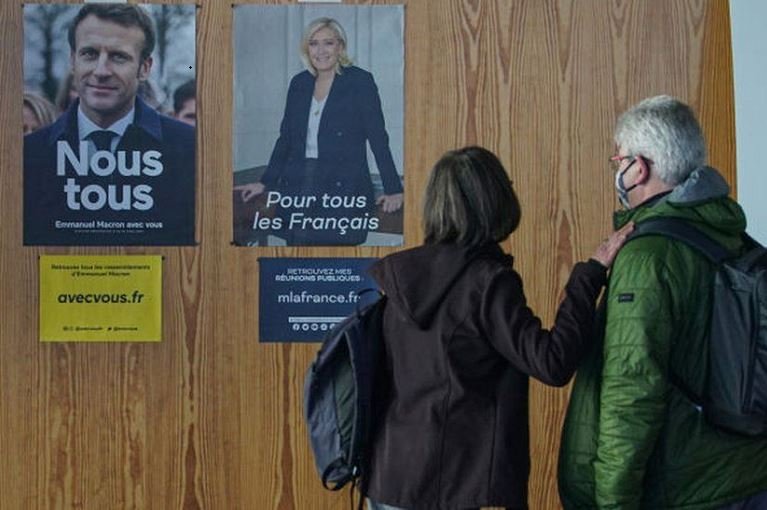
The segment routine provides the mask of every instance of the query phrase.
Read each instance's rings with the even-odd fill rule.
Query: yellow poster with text
[[[39,316],[40,342],[157,342],[161,341],[162,317],[162,256],[69,256],[45,255],[40,257],[40,293]]]

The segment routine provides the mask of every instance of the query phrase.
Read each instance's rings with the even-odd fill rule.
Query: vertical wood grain
[[[301,416],[304,371],[317,349],[313,344],[258,344],[258,258],[278,256],[384,256],[395,249],[368,247],[291,247],[237,248],[231,245],[232,1],[198,0],[198,91],[197,246],[178,248],[22,248],[21,108],[22,14],[20,3],[0,2],[2,33],[0,113],[5,121],[0,132],[0,433],[0,509],[221,509],[335,509],[348,507],[348,492],[332,493],[320,489]],[[405,160],[407,247],[420,243],[420,199],[430,167],[445,150],[472,143],[495,150],[508,169],[523,205],[522,227],[503,247],[513,253],[531,306],[550,324],[571,265],[586,257],[610,228],[610,217],[616,203],[607,161],[613,150],[612,129],[618,114],[643,97],[660,93],[676,95],[696,108],[709,142],[710,161],[735,185],[734,115],[728,5],[722,0],[404,0],[406,37]],[[41,253],[102,254],[156,253],[164,256],[163,342],[156,344],[40,344],[37,340],[37,258]],[[531,452],[530,509],[559,509],[556,481],[557,448],[568,391],[531,384]]]

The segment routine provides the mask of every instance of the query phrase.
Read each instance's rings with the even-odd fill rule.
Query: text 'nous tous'
[[[105,150],[100,150],[88,156],[88,141],[80,141],[79,155],[74,152],[67,141],[57,141],[57,176],[75,175],[67,178],[63,189],[66,195],[67,207],[72,210],[100,210],[107,207],[113,210],[129,210],[133,209],[145,211],[153,208],[152,186],[143,182],[135,184],[91,183],[81,187],[76,177],[94,176],[108,178],[116,172],[124,177],[157,177],[163,173],[162,154],[156,150],[141,151],[135,150],[117,150],[114,154]]]

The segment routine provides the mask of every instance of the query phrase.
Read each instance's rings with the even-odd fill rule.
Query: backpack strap
[[[629,239],[649,235],[662,235],[684,243],[700,252],[713,263],[718,264],[733,255],[727,249],[687,221],[679,218],[664,217],[651,219],[637,224]]]
[[[637,224],[629,237],[629,240],[639,237],[650,235],[661,235],[684,243],[700,253],[717,266],[723,261],[731,257],[731,253],[723,246],[684,219],[670,217],[662,217],[648,220]],[[672,368],[668,374],[670,382],[679,389],[688,400],[701,410],[706,402],[685,383],[680,378]]]
[[[363,304],[367,306],[384,297],[384,293],[380,289],[371,287],[367,287],[357,292],[356,294],[358,298],[355,307],[355,315],[359,318],[364,308]],[[360,298],[365,295],[372,292],[377,294],[376,300],[368,302]]]
[[[745,233],[744,232],[743,239],[746,252],[740,257],[738,266],[747,271],[751,271],[754,266],[767,254],[767,249],[752,237]]]
[[[355,474],[350,472],[350,473],[338,480],[334,480],[332,487],[328,482],[328,478],[333,470],[345,464],[345,459],[341,458],[338,458],[327,466],[321,475],[321,483],[325,489],[333,491],[338,491],[349,481],[355,479]]]

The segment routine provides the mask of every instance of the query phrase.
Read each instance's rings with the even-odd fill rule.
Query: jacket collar
[[[657,208],[662,209],[665,203],[677,209],[686,208],[714,200],[727,197],[729,190],[729,186],[722,176],[712,167],[703,166],[690,173],[688,177],[671,190],[651,197],[641,204],[627,210],[619,210],[614,213],[613,222],[616,229],[620,228],[630,221],[635,221],[643,219],[653,209]]]
[[[77,119],[77,112],[79,104],[79,99],[76,99],[69,107],[66,112],[59,117],[52,125],[48,138],[49,145],[55,144],[58,140],[63,139],[67,140],[71,143],[76,142],[78,138]],[[140,129],[158,141],[162,142],[162,131],[160,114],[137,96],[135,100],[135,115],[133,123],[129,126]]]

